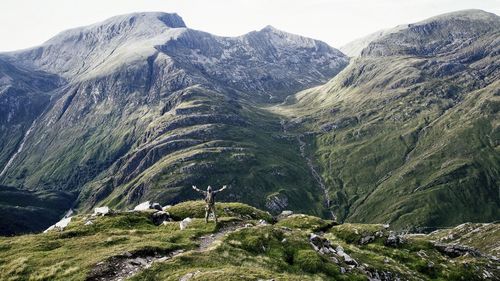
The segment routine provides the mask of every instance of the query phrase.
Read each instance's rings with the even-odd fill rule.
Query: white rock
[[[353,258],[348,255],[349,254],[344,253],[343,257],[345,262],[349,264],[357,263]]]
[[[149,210],[151,206],[151,205],[150,201],[145,201],[147,202],[144,202],[136,206],[135,205],[134,211],[142,211]]]
[[[89,225],[93,225],[93,222],[92,221],[88,221],[83,225],[88,226]]]
[[[192,221],[192,219],[188,217],[189,218],[186,218],[179,223],[180,225],[180,229],[182,230],[186,229],[186,228]]]
[[[99,207],[94,209],[94,214],[97,215],[103,215],[103,216],[109,213],[110,211],[109,207],[107,206],[102,206],[104,207]]]
[[[43,232],[43,233],[47,233],[49,231],[53,230],[55,227],[55,225],[53,225],[51,226],[44,231]]]
[[[66,217],[68,218],[64,218],[60,220],[60,221],[55,224],[55,227],[60,228],[62,230],[66,227],[67,227],[70,222],[72,218],[73,217]]]
[[[44,231],[44,233],[48,233],[47,232],[52,230],[57,229],[61,231],[64,230],[65,226],[66,228],[70,222],[72,218],[73,217],[65,217],[55,224],[51,226]]]

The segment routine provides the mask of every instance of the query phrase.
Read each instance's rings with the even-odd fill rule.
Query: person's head
[[[207,187],[207,192],[212,192],[212,189],[210,185]]]

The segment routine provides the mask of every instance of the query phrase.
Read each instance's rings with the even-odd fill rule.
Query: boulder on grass
[[[94,209],[94,214],[92,215],[100,215],[104,216],[110,214],[111,212],[110,208],[107,206],[102,206],[104,207],[99,207]]]
[[[163,211],[163,210],[162,206],[158,203],[154,202],[156,203],[152,203],[150,207],[151,209],[155,209],[159,211]]]
[[[136,206],[135,205],[134,211],[143,211],[152,210],[150,209],[161,211],[163,210],[162,206],[158,203],[154,202],[155,203],[151,203],[150,201],[146,201],[142,203]]]
[[[150,201],[146,201],[134,207],[134,211],[145,211],[150,209],[151,205]]]
[[[65,217],[55,224],[51,226],[44,231],[44,233],[47,233],[48,231],[55,230],[63,231],[69,224],[72,218],[73,217]]]
[[[154,224],[157,225],[163,224],[163,222],[167,221],[171,221],[170,214],[167,212],[163,211],[159,211],[154,213],[151,215],[151,218]]]
[[[189,218],[186,218],[179,223],[180,227],[181,231],[182,230],[186,229],[188,225],[192,222],[192,219],[188,217]]]

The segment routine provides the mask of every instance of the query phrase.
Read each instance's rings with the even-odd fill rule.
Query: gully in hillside
[[[205,220],[208,224],[208,219],[210,214],[212,213],[214,217],[214,220],[217,224],[217,218],[215,210],[215,196],[217,193],[222,191],[226,189],[227,187],[225,184],[221,189],[213,191],[211,187],[212,186],[208,186],[206,191],[201,190],[196,187],[197,186],[192,186],[193,189],[201,193],[205,196],[206,207],[205,208],[206,211],[205,216]]]

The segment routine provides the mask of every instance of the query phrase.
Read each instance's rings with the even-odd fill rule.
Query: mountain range
[[[468,221],[486,222],[500,219],[500,131],[498,110],[500,105],[500,17],[477,9],[446,14],[370,35],[337,50],[320,41],[280,31],[270,26],[238,37],[221,37],[188,28],[180,16],[166,13],[138,13],[114,17],[101,23],[62,32],[42,45],[24,50],[0,54],[0,168],[0,209],[4,215],[0,224],[4,234],[41,230],[60,218],[69,207],[81,212],[103,205],[125,210],[147,200],[171,205],[195,197],[190,185],[230,185],[220,200],[244,202],[276,214],[287,209],[348,222],[388,223],[397,229],[449,226]]]

